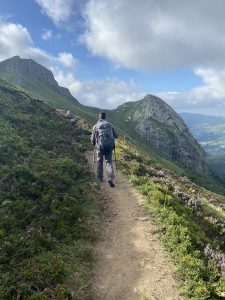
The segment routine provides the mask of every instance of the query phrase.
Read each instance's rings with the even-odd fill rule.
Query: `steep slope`
[[[96,200],[96,191],[90,183],[92,180],[86,165],[86,160],[83,154],[89,140],[89,132],[81,128],[75,119],[73,123],[57,114],[55,110],[41,101],[31,96],[27,93],[0,80],[0,222],[0,299],[71,299],[72,295],[77,299],[86,296],[86,287],[90,281],[91,242],[95,234],[97,211]]]
[[[132,144],[121,140],[117,149],[121,168],[142,196],[145,204],[151,216],[157,225],[158,232],[166,249],[176,263],[182,283],[183,289],[188,299],[224,299],[225,293],[225,240],[221,237],[224,236],[225,220],[225,197],[214,194],[205,189],[198,186],[189,181],[186,177],[182,177],[168,170],[164,169],[158,164],[154,163],[151,158],[141,154]],[[169,297],[157,296],[153,298],[168,300]],[[160,278],[158,285],[162,284],[163,278]]]
[[[147,96],[144,100],[126,104],[115,110],[107,110],[108,118],[115,126],[121,135],[126,136],[142,146],[145,150],[155,156],[155,158],[169,167],[169,164],[172,169],[180,168],[166,160],[167,159],[196,171],[203,173],[207,173],[207,167],[205,161],[204,154],[202,150],[193,138],[187,128],[182,121],[173,110],[160,99],[152,96]],[[96,120],[100,109],[81,105],[65,88],[59,87],[50,71],[31,60],[22,59],[15,57],[0,63],[0,78],[4,78],[29,90],[32,94],[40,96],[47,102],[56,108],[69,109],[77,115],[86,119],[93,124]],[[157,151],[159,151],[166,159],[162,158]]]
[[[18,56],[16,56],[11,58],[4,61],[0,62],[0,78],[20,87],[23,88],[52,106],[58,109],[62,109],[69,110],[77,115],[84,118],[88,120],[92,123],[94,123],[98,114],[99,110],[95,108],[89,107],[82,105],[73,97],[68,89],[63,87],[59,86],[53,75],[51,71],[31,59],[22,59]]]
[[[161,99],[152,95],[147,95],[144,99],[139,101],[126,103],[120,106],[116,109],[116,113],[125,121],[128,127],[132,128],[143,137],[160,152],[170,159],[202,173],[207,173],[207,166],[204,152],[201,147],[193,137],[187,126],[175,111]]]
[[[19,86],[31,92],[40,98],[46,98],[48,92],[52,91],[52,93],[56,93],[58,96],[65,97],[76,103],[77,101],[70,93],[69,89],[62,87],[60,87],[54,77],[52,72],[46,68],[37,63],[31,59],[22,59],[18,56],[15,56],[0,63],[0,70],[1,78],[9,81],[14,84]]]

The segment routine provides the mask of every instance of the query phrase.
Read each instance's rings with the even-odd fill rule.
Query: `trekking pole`
[[[93,153],[93,174],[95,170],[95,166],[94,168],[96,162],[95,149],[95,148],[94,146]]]
[[[114,153],[115,161],[116,171],[118,172],[117,164],[116,153],[115,148],[114,147]]]

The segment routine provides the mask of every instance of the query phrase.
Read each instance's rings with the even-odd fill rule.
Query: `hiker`
[[[101,183],[103,180],[103,159],[105,158],[107,174],[108,176],[108,182],[111,187],[115,186],[113,181],[114,179],[114,172],[113,168],[112,159],[113,149],[115,149],[115,140],[118,136],[115,131],[112,125],[107,121],[106,120],[106,113],[102,112],[99,115],[99,119],[98,121],[93,128],[91,139],[91,141],[96,150],[97,154],[97,178]]]

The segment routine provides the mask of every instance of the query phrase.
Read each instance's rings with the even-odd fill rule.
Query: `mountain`
[[[179,116],[162,99],[149,95],[142,100],[134,102],[126,103],[114,110],[107,110],[108,119],[114,124],[120,135],[125,136],[133,141],[155,157],[158,160],[168,166],[172,164],[166,160],[172,160],[180,165],[202,173],[207,173],[207,168],[204,153],[196,141],[195,141],[187,127]],[[51,105],[56,108],[68,110],[87,120],[92,124],[96,122],[100,109],[82,105],[71,95],[68,89],[60,87],[54,78],[52,72],[30,59],[23,59],[16,56],[0,63],[0,78],[7,80],[24,88],[34,95],[40,97]]]
[[[2,62],[0,65],[0,70],[1,78],[6,80],[27,90],[30,91],[38,97],[41,98],[46,98],[46,90],[51,90],[59,95],[67,98],[73,101],[78,102],[70,93],[69,89],[62,87],[60,87],[54,77],[52,72],[46,68],[37,63],[31,59],[21,59],[18,55]]]
[[[179,113],[189,127],[195,137],[205,150],[207,152],[210,154],[225,154],[225,117],[211,116],[204,115],[200,114],[184,113]]]
[[[191,168],[200,172],[207,173],[207,167],[205,154],[201,147],[194,138],[186,125],[179,115],[167,104],[161,99],[152,95],[147,95],[144,99],[134,102],[125,103],[117,108],[115,112],[117,114],[126,121],[126,126],[133,129],[141,136],[144,138],[160,152],[170,159],[175,161],[189,168]]]

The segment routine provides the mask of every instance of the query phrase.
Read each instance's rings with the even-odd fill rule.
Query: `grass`
[[[218,207],[222,202],[225,203],[225,199],[202,188],[192,183],[186,178],[180,177],[168,170],[162,168],[148,157],[142,155],[133,145],[121,140],[118,145],[117,151],[117,155],[120,160],[120,166],[139,192],[143,195],[146,207],[157,225],[162,237],[162,242],[177,266],[178,271],[182,284],[182,293],[186,295],[189,299],[223,299],[225,291],[225,286],[224,267],[221,263],[221,258],[225,251],[224,244],[220,240],[224,233],[223,226],[220,228],[221,215],[218,216]],[[214,199],[215,205],[206,201],[210,198]],[[210,256],[206,254],[208,248],[212,249]]]
[[[36,100],[20,89],[15,88],[0,80],[0,223],[0,299],[36,299],[81,299],[88,296],[88,289],[91,279],[92,255],[92,245],[98,225],[99,211],[98,202],[92,176],[89,172],[84,152],[88,148],[89,140],[89,132],[81,127],[78,122],[72,125],[70,121],[56,114],[55,110],[40,101]]]

